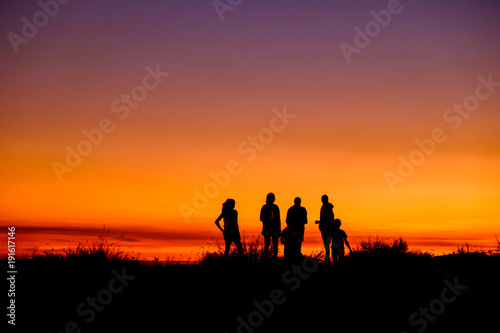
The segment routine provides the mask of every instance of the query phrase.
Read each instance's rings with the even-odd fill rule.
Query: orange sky
[[[369,11],[387,8],[387,0],[353,5],[297,1],[292,4],[244,3],[221,20],[209,2],[119,4],[92,2],[67,4],[16,53],[7,37],[3,39],[0,55],[2,74],[0,94],[1,119],[0,154],[0,226],[17,225],[20,250],[69,247],[98,233],[104,223],[118,237],[125,233],[124,245],[148,257],[187,256],[215,238],[222,242],[222,236],[213,223],[227,197],[235,198],[241,226],[247,236],[260,233],[259,211],[268,192],[274,192],[283,217],[297,195],[310,214],[304,247],[308,252],[322,246],[314,220],[319,218],[320,196],[328,193],[347,234],[354,240],[375,235],[405,237],[413,248],[447,253],[466,243],[493,247],[500,214],[500,87],[498,6],[468,1],[446,5],[428,1],[402,2],[403,10],[348,63],[339,46],[342,41],[354,45],[355,28],[373,20]],[[30,17],[41,9],[35,0],[30,3],[2,5],[1,35],[22,34],[22,16]],[[400,159],[424,157],[402,181],[389,185],[386,172],[397,175]],[[418,152],[415,140],[428,141],[437,127],[446,138],[436,144],[428,156]],[[67,149],[92,149],[74,168],[67,165]],[[215,192],[210,198],[193,204],[196,189],[204,192],[205,187]],[[464,103],[471,111],[464,116],[446,111]],[[209,173],[227,172],[228,162],[232,173],[215,183]],[[86,147],[84,130],[95,134],[96,143]],[[58,175],[54,163],[73,170]],[[124,94],[138,97],[129,104],[123,98]]]

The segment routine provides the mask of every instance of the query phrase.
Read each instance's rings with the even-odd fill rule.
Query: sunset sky
[[[369,236],[404,237],[414,249],[446,254],[466,243],[487,248],[495,245],[495,234],[500,234],[500,4],[496,1],[261,1],[204,1],[71,1],[66,4],[46,1],[3,1],[0,7],[1,48],[0,125],[0,223],[4,245],[8,226],[16,226],[17,253],[72,246],[98,236],[104,224],[111,237],[145,258],[193,259],[200,248],[224,239],[214,223],[226,198],[235,198],[241,232],[250,237],[261,232],[259,213],[268,192],[274,192],[283,220],[295,197],[300,196],[309,216],[303,253],[322,249],[321,238],[315,220],[319,219],[322,194],[328,195],[352,245]]]

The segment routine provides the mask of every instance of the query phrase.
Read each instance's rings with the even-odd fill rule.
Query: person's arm
[[[260,213],[260,221],[263,222],[264,222],[264,214],[265,206],[266,205],[262,206]]]
[[[221,215],[216,219],[215,223],[218,228],[224,233],[224,229],[220,226],[220,221],[223,217],[223,216],[222,212]]]
[[[344,238],[345,243],[348,248],[350,251],[351,253],[352,251],[352,250],[349,243],[347,239],[347,234]]]
[[[325,214],[326,210],[324,205],[323,205],[320,210],[320,216],[319,220],[316,221],[316,225],[317,224],[325,221],[326,217],[325,219]]]
[[[278,224],[278,228],[280,232],[281,235],[281,222],[280,211],[278,206],[276,206],[277,218]]]
[[[326,220],[326,214],[325,205],[323,205],[320,210],[320,215],[319,220],[317,220],[316,219],[315,224],[320,224],[322,225]]]
[[[304,207],[304,224],[307,224],[308,223],[307,218],[307,211]]]

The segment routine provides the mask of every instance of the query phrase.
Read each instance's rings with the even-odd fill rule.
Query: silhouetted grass
[[[500,254],[500,243],[499,234],[495,235],[496,244],[496,248],[492,249],[486,249],[483,247],[471,245],[467,243],[463,245],[459,246],[457,246],[457,252],[453,251],[452,254],[459,255],[480,255],[499,256]]]
[[[350,257],[369,256],[374,256],[385,257],[409,255],[414,256],[433,256],[428,252],[423,253],[420,249],[410,251],[408,242],[401,237],[390,240],[390,239],[381,237],[377,235],[364,240],[361,240],[353,250]]]
[[[457,249],[456,253],[455,251],[451,252],[454,254],[462,254],[460,255],[467,254],[478,254],[487,255],[488,253],[488,251],[483,248],[478,247],[465,243],[464,245],[458,246],[457,245]]]
[[[133,255],[133,251],[125,251],[119,241],[125,236],[123,235],[116,241],[110,241],[109,238],[110,229],[106,230],[104,226],[103,229],[102,234],[93,240],[87,240],[83,243],[79,241],[76,248],[69,247],[58,250],[53,249],[44,251],[41,254],[38,250],[34,250],[31,254],[25,257],[36,260],[59,260],[63,259],[72,260],[78,259],[79,260],[138,260],[140,253],[135,256]]]
[[[22,331],[63,331],[69,320],[74,320],[86,332],[132,332],[153,331],[162,325],[166,328],[175,327],[177,332],[236,332],[239,317],[246,319],[258,309],[255,304],[267,304],[272,292],[282,291],[285,302],[275,306],[275,310],[259,328],[259,332],[303,331],[318,332],[332,324],[332,313],[338,327],[348,327],[352,332],[379,331],[400,331],[408,326],[408,316],[440,295],[444,279],[451,281],[457,277],[460,284],[469,287],[435,322],[430,323],[427,332],[457,331],[457,327],[466,327],[468,332],[488,332],[488,326],[497,321],[499,306],[497,301],[500,294],[498,287],[500,241],[496,235],[496,250],[479,252],[466,245],[462,252],[436,257],[410,249],[404,238],[387,239],[377,236],[362,240],[353,246],[353,252],[341,263],[319,265],[314,271],[306,271],[300,262],[291,263],[283,258],[265,260],[262,237],[242,237],[243,253],[239,256],[233,246],[228,257],[224,257],[224,244],[215,240],[199,254],[201,265],[180,265],[171,259],[165,266],[157,259],[147,263],[137,260],[119,244],[120,238],[111,238],[109,232],[103,229],[102,235],[70,249],[34,252],[32,258],[40,260],[19,260],[16,265],[20,272],[16,287],[16,301],[20,306]],[[96,316],[88,325],[84,320],[88,318],[76,312],[78,305],[103,296],[110,285],[120,287],[114,271],[121,273],[125,269],[127,276],[135,276]],[[309,256],[320,260],[325,252],[316,251]],[[483,326],[475,330],[478,322]],[[478,319],[471,323],[469,317]]]
[[[202,264],[234,262],[240,262],[253,263],[266,262],[269,260],[276,260],[270,256],[266,257],[264,253],[264,244],[261,236],[260,235],[256,237],[252,236],[252,237],[243,236],[242,243],[243,250],[241,254],[238,254],[235,246],[231,244],[231,249],[227,258],[224,254],[225,246],[218,241],[213,239],[213,246],[210,242],[207,249],[203,248],[201,252],[198,255],[198,259]],[[319,251],[315,250],[307,256],[322,262],[325,253],[323,250]],[[279,256],[277,260],[283,260],[285,259]],[[283,246],[280,244],[280,250],[283,251]]]
[[[489,254],[492,255],[499,256],[500,254],[500,239],[498,234],[495,234],[496,245],[496,249],[489,251]]]
[[[227,257],[224,255],[225,249],[225,245],[223,245],[218,241],[212,238],[214,245],[208,243],[208,249],[202,248],[202,251],[198,255],[198,260],[204,264],[218,262],[220,263],[225,262],[229,262],[237,260],[240,262],[256,263],[264,259],[264,245],[259,234],[259,236],[250,238],[246,236],[243,236],[242,243],[243,252],[239,254],[233,243]]]
[[[96,239],[78,243],[77,248],[66,248],[59,250],[46,250],[41,253],[36,249],[30,254],[19,255],[18,259],[52,260],[70,259],[101,260],[139,260],[140,253],[134,256],[134,251],[124,250],[119,240],[126,235],[122,235],[117,241],[109,241],[110,230],[103,229],[102,233]],[[228,256],[224,256],[224,245],[212,238],[213,243],[207,243],[209,248],[203,248],[196,255],[196,259],[203,264],[212,263],[227,263],[236,261],[250,263],[257,263],[267,259],[264,255],[264,246],[261,236],[249,237],[244,235],[242,240],[243,252],[238,255],[236,247],[232,245]],[[360,240],[355,247],[351,245],[354,250],[349,254],[346,249],[346,256],[354,258],[409,256],[419,256],[432,257],[432,254],[418,250],[409,250],[409,243],[401,237],[392,240],[377,235]],[[487,250],[480,247],[475,247],[468,244],[457,246],[457,250],[448,255],[485,255],[496,256],[500,255],[500,236],[495,234],[496,248]],[[319,261],[324,260],[324,251],[315,251],[308,256]],[[160,264],[157,257],[152,263]],[[175,263],[172,258],[166,262]]]
[[[218,241],[213,239],[214,245],[207,243],[209,245],[208,249],[202,248],[202,252],[198,254],[198,260],[203,264],[232,262],[237,261],[241,262],[256,263],[268,259],[264,257],[264,245],[261,240],[260,235],[256,238],[243,237],[242,243],[243,247],[243,252],[239,255],[236,248],[233,244],[227,258],[224,254],[224,245]],[[410,251],[408,242],[401,237],[391,240],[377,236],[360,241],[349,256],[354,258],[361,257],[390,257],[406,255],[409,256],[422,256],[431,257],[432,255],[428,253],[424,253],[419,250],[414,250]],[[308,256],[319,261],[323,260],[325,255],[324,251],[315,251]]]

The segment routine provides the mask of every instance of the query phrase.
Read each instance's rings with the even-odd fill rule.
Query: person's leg
[[[243,252],[243,250],[241,240],[239,236],[234,240],[234,244],[235,244],[237,248],[238,254],[242,254]]]
[[[335,250],[332,246],[331,252],[332,258],[332,262],[336,262],[337,260],[337,253],[336,248]]]
[[[305,226],[302,228],[300,241],[298,245],[298,258],[301,258],[302,256],[301,250],[302,244],[303,240],[304,242]]]
[[[322,232],[323,244],[324,244],[325,252],[325,259],[326,261],[330,261],[330,247],[331,235],[327,232]]]
[[[296,247],[296,258],[299,259],[302,257],[301,249],[302,243],[302,241],[298,241],[300,242],[297,242]]]
[[[223,234],[225,245],[224,255],[227,256],[228,256],[230,249],[231,244],[231,240],[229,236],[227,231],[223,233]]]
[[[342,247],[339,251],[338,256],[339,260],[338,258],[339,261],[343,260],[344,256],[344,252],[345,253],[343,248]]]
[[[330,249],[331,239],[331,235],[332,234],[328,233],[326,239],[327,237],[327,246],[325,248],[327,249],[326,253],[327,261],[330,261]]]
[[[277,235],[273,235],[272,237],[273,255],[274,258],[277,258],[278,254],[279,238],[279,236]]]
[[[297,256],[298,247],[297,246],[297,242],[295,241],[291,243],[289,247],[290,247],[290,249],[289,256],[291,260],[295,260],[295,259]]]
[[[269,235],[264,235],[264,255],[266,259],[269,255],[269,249],[271,240],[271,236]]]

